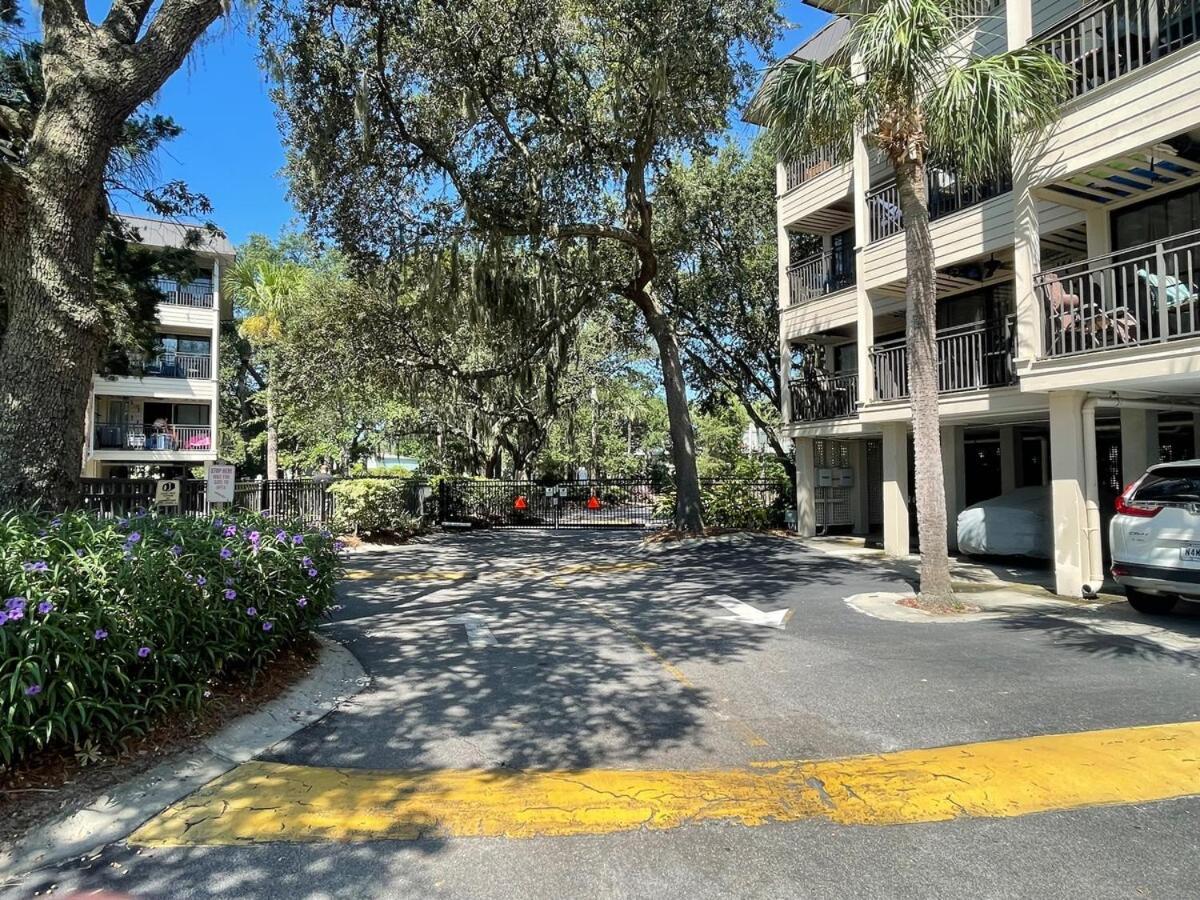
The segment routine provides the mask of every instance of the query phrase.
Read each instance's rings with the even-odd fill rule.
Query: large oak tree
[[[688,0],[380,0],[368,6],[342,0],[269,0],[261,5],[263,50],[281,85],[276,94],[288,136],[293,193],[317,230],[333,235],[351,257],[382,259],[406,251],[430,233],[468,227],[490,239],[505,237],[527,241],[532,253],[554,244],[592,247],[598,258],[597,283],[638,310],[658,349],[670,420],[670,440],[678,491],[676,524],[692,531],[702,526],[694,439],[678,337],[657,285],[662,259],[655,237],[654,191],[658,180],[674,158],[707,154],[753,75],[749,51],[766,51],[778,26],[774,0],[720,0],[698,5]]]
[[[58,505],[72,501],[80,475],[85,412],[93,374],[101,361],[107,338],[105,317],[95,295],[94,265],[98,240],[109,218],[104,178],[114,151],[127,136],[126,123],[180,66],[193,45],[222,12],[223,0],[115,0],[103,22],[91,22],[84,4],[75,0],[43,0],[41,10],[43,41],[40,64],[44,96],[35,110],[6,107],[0,126],[0,370],[0,507],[37,501]]]

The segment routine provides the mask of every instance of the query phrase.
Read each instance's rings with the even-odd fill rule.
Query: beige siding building
[[[1022,488],[1042,487],[1052,498],[1052,554],[1060,593],[1078,595],[1098,585],[1104,573],[1105,527],[1115,494],[1153,461],[1200,456],[1193,404],[1200,399],[1200,0],[1090,3],[1014,0],[988,7],[964,37],[983,53],[1036,43],[1075,69],[1072,94],[1056,123],[1027,157],[1013,160],[1011,176],[987,185],[965,185],[949,171],[930,172],[929,194],[939,293],[939,346],[943,451],[951,541],[957,514],[968,505]],[[915,530],[910,502],[911,444],[904,341],[906,272],[903,224],[889,168],[859,140],[851,160],[815,153],[805,160],[783,160],[777,167],[781,362],[787,389],[783,411],[799,460],[798,521],[802,529],[881,534],[888,553],[908,553]],[[820,60],[840,44],[847,23],[836,18],[795,53]],[[793,247],[815,244],[819,253],[793,254]]]
[[[216,459],[218,442],[218,379],[220,322],[232,317],[230,305],[222,296],[220,281],[223,268],[233,263],[234,249],[225,238],[210,238],[195,251],[200,275],[189,283],[159,282],[163,297],[157,308],[157,353],[141,362],[136,374],[125,376],[95,375],[87,416],[83,474],[89,477],[135,477],[153,472],[173,474]],[[184,247],[185,230],[177,224],[126,216],[141,245],[152,248]]]

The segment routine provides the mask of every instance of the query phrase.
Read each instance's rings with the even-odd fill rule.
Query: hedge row
[[[228,670],[256,671],[289,643],[308,633],[332,603],[340,566],[337,545],[330,534],[296,530],[248,513],[226,518],[155,517],[141,513],[128,519],[101,520],[82,512],[51,517],[9,512],[0,515],[0,763],[9,764],[43,748],[59,745],[98,748],[144,733],[153,718],[174,709],[199,706],[209,679]]]

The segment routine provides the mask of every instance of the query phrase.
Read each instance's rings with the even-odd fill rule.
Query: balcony
[[[212,430],[210,425],[183,425],[169,424],[163,425],[96,423],[93,432],[93,450],[115,450],[144,452],[157,451],[209,451],[212,447]]]
[[[808,422],[851,417],[857,415],[858,383],[858,373],[832,375],[822,372],[815,372],[789,383],[791,402],[791,418],[793,422]]]
[[[788,268],[789,305],[794,306],[807,303],[855,284],[855,268],[852,254],[827,251],[813,256]]]
[[[1012,178],[1008,175],[981,185],[967,185],[953,173],[929,167],[926,177],[929,213],[931,222],[1010,191]],[[866,197],[870,229],[870,242],[878,241],[898,233],[904,229],[897,184],[893,181],[869,191]]]
[[[181,283],[175,280],[162,278],[156,280],[155,285],[162,295],[161,303],[205,309],[212,309],[214,305],[214,295],[212,282],[200,280],[187,283]]]
[[[1200,4],[1194,0],[1104,0],[1086,6],[1075,15],[1033,38],[1031,44],[1038,46],[1067,65],[1074,73],[1070,89],[1072,97],[1078,97],[1168,54],[1195,42],[1200,22]]]
[[[1126,347],[1163,343],[1200,335],[1197,301],[1200,297],[1200,229],[1160,241],[1127,249],[1038,273],[1033,280],[1044,314],[1044,356],[1052,358]]]
[[[210,355],[163,352],[142,364],[142,376],[190,379],[208,379],[212,377],[212,359]]]
[[[999,324],[976,322],[939,331],[936,340],[938,367],[938,389],[940,393],[959,392],[1008,385],[1016,382],[1013,362],[1015,318],[1009,317]],[[900,338],[876,344],[871,351],[875,381],[876,398],[881,401],[901,400],[909,397],[906,338]]]
[[[810,152],[799,159],[785,163],[786,189],[789,191],[848,161],[829,147],[820,147]]]

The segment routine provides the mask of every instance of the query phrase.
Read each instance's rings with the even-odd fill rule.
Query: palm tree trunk
[[[267,435],[266,458],[266,476],[268,480],[276,480],[278,476],[278,436],[277,432],[275,403],[273,397],[273,388],[267,387]]]
[[[923,601],[933,604],[953,603],[947,546],[947,527],[938,402],[938,372],[936,338],[936,281],[933,250],[929,230],[925,165],[923,161],[906,161],[896,166],[897,184],[906,237],[907,284],[906,289],[908,378],[913,426],[915,462],[915,486],[920,557],[920,594]]]

